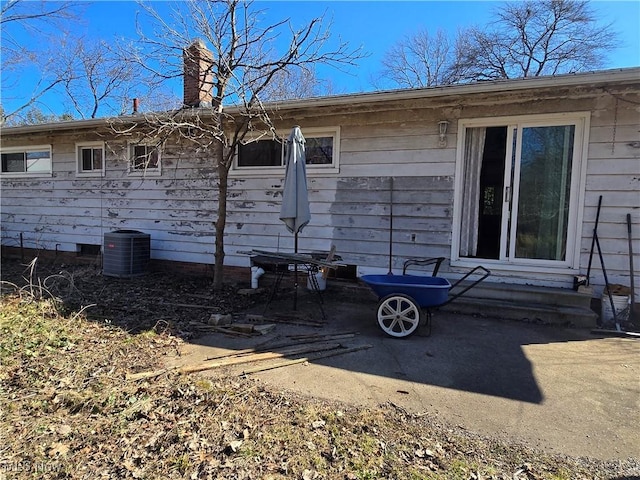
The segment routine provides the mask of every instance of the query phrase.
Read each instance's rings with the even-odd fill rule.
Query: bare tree
[[[121,56],[116,41],[89,41],[75,33],[70,33],[70,24],[77,31],[82,24],[81,10],[84,5],[75,2],[58,2],[18,0],[2,3],[2,90],[4,102],[3,120],[9,124],[34,123],[48,118],[52,120],[71,117],[71,113],[60,115],[52,111],[47,114],[48,106],[44,100],[46,94],[55,92],[67,112],[76,112],[73,117],[88,118],[121,114],[131,108],[131,99],[135,97],[145,99],[141,105],[148,107],[154,106],[153,100],[160,96],[158,90],[150,91],[141,70]],[[33,84],[25,81],[25,70],[37,73],[38,77]],[[30,86],[31,94],[23,94]],[[6,107],[10,101],[12,105],[11,110]]]
[[[275,129],[264,103],[270,93],[269,89],[280,75],[295,68],[311,69],[316,65],[323,64],[344,67],[354,65],[359,56],[359,52],[349,50],[346,44],[339,42],[331,46],[328,28],[323,27],[322,18],[315,18],[301,28],[295,29],[285,20],[264,26],[259,24],[264,12],[253,10],[253,3],[236,0],[221,0],[215,1],[189,0],[177,4],[170,17],[161,15],[148,5],[143,6],[157,32],[152,36],[141,32],[140,51],[128,53],[130,57],[161,83],[185,77],[185,108],[161,114],[147,114],[139,125],[113,125],[121,135],[141,128],[146,129],[146,134],[162,141],[169,140],[190,143],[195,152],[213,152],[218,182],[218,206],[215,224],[215,248],[214,289],[223,285],[224,247],[224,233],[227,211],[228,176],[237,147],[244,142],[249,132],[256,132],[262,135],[275,135]],[[198,85],[195,92],[186,87]],[[281,38],[287,33],[286,42]],[[281,50],[276,45],[285,45]]]
[[[317,75],[315,69],[294,66],[291,68],[280,71],[273,77],[262,96],[265,101],[277,101],[315,97],[325,95],[330,95],[334,93],[334,89],[330,80],[321,80]]]
[[[451,45],[451,41],[443,30],[438,30],[435,35],[431,35],[426,29],[421,29],[415,33],[407,36],[396,43],[386,52],[382,60],[382,69],[379,75],[384,80],[390,81],[396,86],[403,88],[415,88],[428,87],[449,84],[456,80],[452,76],[454,59],[453,54],[454,50]]]
[[[73,4],[70,2],[48,2],[44,0],[39,1],[9,0],[2,3],[0,7],[0,24],[4,24],[14,22],[26,22],[36,20],[42,20],[49,21],[54,18],[65,19],[69,18],[69,14]]]
[[[69,114],[64,114],[46,113],[36,106],[31,106],[10,117],[6,122],[6,126],[32,125],[73,120],[73,116]]]
[[[0,32],[2,37],[1,52],[2,95],[4,99],[2,122],[8,120],[33,106],[45,94],[59,85],[63,79],[52,74],[51,69],[58,52],[45,47],[50,44],[50,33],[52,28],[59,32],[63,32],[65,27],[77,18],[76,4],[72,2],[58,2],[15,0],[3,1],[0,7]],[[16,90],[18,85],[24,88],[24,69],[35,65],[39,66],[40,78],[34,83],[30,94],[25,98],[12,98],[10,92]],[[40,40],[29,42],[36,47],[28,48],[19,38],[27,34],[32,40],[35,38]],[[6,100],[16,100],[17,106],[6,110]]]
[[[484,28],[472,27],[459,30],[452,41],[442,30],[432,36],[424,29],[399,41],[384,55],[380,79],[391,81],[396,87],[413,88],[485,80],[515,78],[576,72],[599,68],[606,64],[606,55],[617,46],[616,35],[611,26],[599,24],[597,16],[585,0],[525,0],[503,4],[494,10],[492,22]]]
[[[474,28],[458,39],[456,50],[456,76],[465,81],[512,78],[573,73],[602,67],[606,62],[606,54],[616,47],[616,34],[609,25],[599,25],[597,16],[586,1],[574,0],[529,0],[521,2],[508,3],[495,10],[495,21],[485,30]]]
[[[60,47],[60,54],[54,65],[56,77],[60,78],[66,101],[80,118],[95,118],[99,116],[124,114],[123,108],[130,108],[130,99],[141,96],[146,89],[146,83],[140,72],[105,41],[88,42],[83,38],[68,37],[64,39]]]

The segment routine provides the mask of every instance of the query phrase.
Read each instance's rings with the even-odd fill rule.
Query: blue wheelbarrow
[[[482,266],[477,266],[468,272],[461,278],[452,284],[446,279],[437,276],[440,265],[444,260],[444,256],[430,259],[412,259],[404,262],[402,275],[385,274],[381,275],[364,275],[359,278],[370,287],[378,297],[379,301],[377,308],[377,320],[380,327],[386,334],[398,338],[409,336],[415,332],[420,324],[428,327],[427,335],[431,334],[431,309],[446,305],[458,298],[487,278],[491,272]],[[407,269],[414,265],[427,266],[434,265],[432,276],[423,276],[406,274]],[[450,290],[455,288],[474,274],[481,276],[451,295]]]

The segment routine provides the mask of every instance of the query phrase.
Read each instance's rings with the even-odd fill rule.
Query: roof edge
[[[490,93],[552,87],[623,83],[631,81],[640,81],[640,67],[630,67],[590,72],[545,76],[495,80],[466,84],[460,84],[412,89],[403,89],[319,97],[265,103],[265,107],[280,110],[293,110],[321,106],[325,107],[364,104],[394,100],[407,100],[421,98],[431,98],[455,95]],[[113,121],[114,116],[98,119],[62,121],[52,123],[1,128],[0,133],[9,135],[27,133],[66,130],[106,126]],[[114,117],[119,120],[138,121],[146,119],[144,114]],[[229,113],[240,112],[239,107],[231,106],[226,108]]]
[[[480,93],[487,93],[566,86],[572,86],[640,81],[640,67],[630,67],[592,72],[521,78],[515,79],[505,79],[486,81],[468,84],[459,84],[411,89],[392,90],[312,98],[270,103],[280,109],[299,108],[318,105],[329,106],[360,103],[369,103],[388,100],[400,100]]]

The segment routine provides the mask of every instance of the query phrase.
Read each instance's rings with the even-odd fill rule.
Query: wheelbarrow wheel
[[[393,337],[407,337],[414,333],[422,321],[422,312],[416,301],[408,295],[398,293],[388,295],[379,301],[377,311],[377,317],[380,328],[387,334]]]

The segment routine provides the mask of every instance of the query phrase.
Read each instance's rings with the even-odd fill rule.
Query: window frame
[[[76,160],[76,175],[79,177],[100,177],[105,176],[106,170],[105,146],[104,142],[97,141],[95,142],[78,142],[75,144]],[[100,169],[83,170],[83,159],[81,153],[82,150],[87,148],[91,148],[92,150],[100,149],[102,153],[102,164]]]
[[[458,130],[454,186],[454,201],[450,261],[451,266],[468,268],[476,266],[479,260],[490,268],[508,271],[546,272],[555,273],[561,270],[568,273],[577,273],[580,267],[580,248],[585,195],[590,123],[591,112],[580,111],[554,114],[542,114],[458,119]],[[565,124],[575,125],[574,158],[576,164],[572,166],[571,190],[571,208],[576,208],[568,225],[566,245],[566,259],[562,261],[555,261],[535,259],[518,259],[510,261],[508,257],[504,259],[489,259],[460,256],[460,244],[463,198],[463,172],[465,161],[465,133],[467,128],[505,126],[509,129],[517,127],[519,132],[523,128],[539,126],[555,126]],[[512,146],[507,144],[507,158],[512,156]]]
[[[340,127],[325,127],[303,128],[302,133],[305,138],[312,138],[329,137],[333,139],[332,160],[332,164],[306,164],[307,176],[318,176],[328,174],[338,174],[340,170],[339,162],[340,144]],[[285,171],[285,154],[286,140],[290,134],[290,130],[277,130],[276,134],[282,141],[282,164],[278,166],[252,166],[242,167],[238,166],[238,153],[236,149],[230,175],[235,176],[248,176],[283,175]],[[264,138],[264,135],[256,135],[254,136],[248,136],[249,140],[272,140],[272,138]]]
[[[24,165],[25,170],[18,172],[5,172],[1,170],[1,163],[0,166],[0,177],[53,177],[53,150],[51,144],[46,144],[44,145],[9,147],[0,148],[0,154],[24,153],[26,159],[26,155],[31,152],[35,152],[48,151],[49,155],[49,166],[48,170],[28,171],[26,163]]]
[[[162,147],[161,142],[154,140],[146,140],[142,141],[132,141],[128,142],[126,155],[127,155],[128,174],[131,176],[161,176],[162,172]],[[135,157],[134,152],[135,147],[138,147],[143,146],[147,148],[151,147],[156,149],[158,158],[156,168],[149,168],[147,167],[139,169],[134,168],[133,162]]]
[[[265,142],[263,141],[272,142],[279,141],[280,145],[280,165],[254,166],[239,166],[239,145],[234,153],[233,169],[237,169],[239,171],[258,170],[262,172],[275,171],[275,172],[279,171],[283,168],[285,160],[285,146],[288,138],[281,136],[278,132],[277,136],[277,140],[269,136],[250,137],[246,143],[255,142]]]

